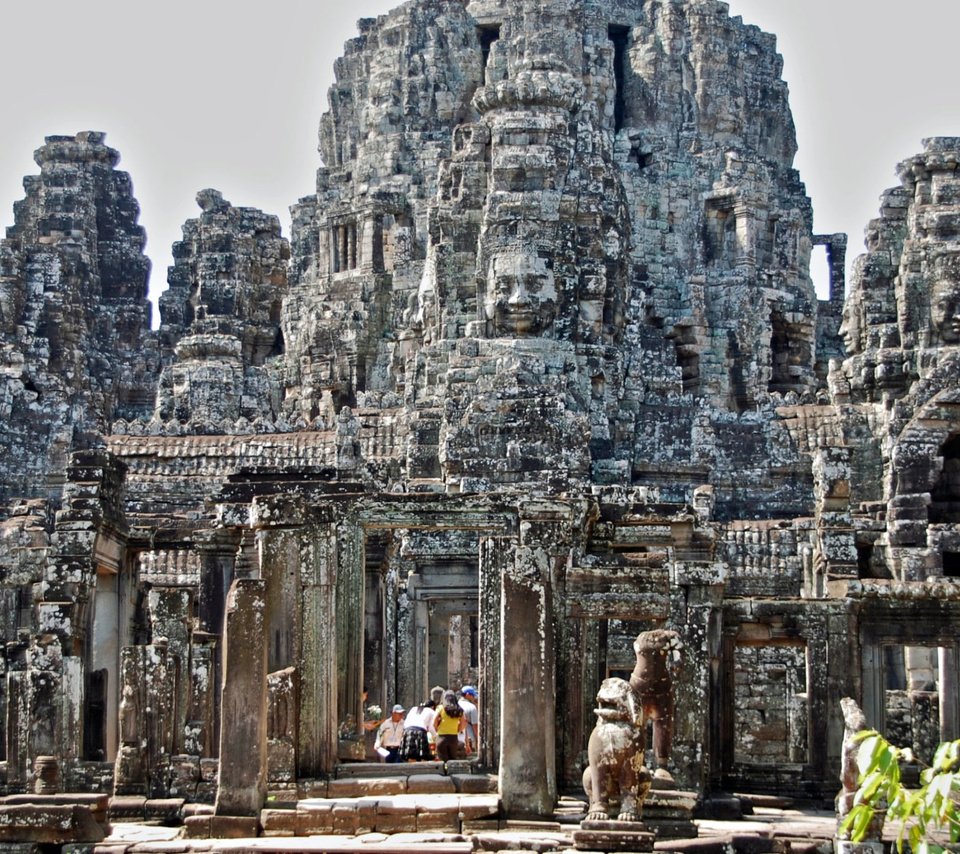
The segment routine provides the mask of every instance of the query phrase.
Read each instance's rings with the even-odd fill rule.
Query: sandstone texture
[[[792,163],[797,145],[775,41],[713,0],[414,0],[377,19],[363,19],[340,59],[319,134],[321,161],[314,190],[295,203],[289,239],[274,216],[232,205],[213,189],[200,190],[160,300],[160,329],[151,330],[144,239],[130,180],[99,132],[47,138],[0,249],[0,707],[0,791],[114,791],[131,810],[172,817],[185,802],[217,806],[190,817],[195,834],[253,826],[266,794],[326,793],[344,767],[372,754],[362,723],[398,702],[410,709],[436,685],[479,688],[479,752],[448,773],[495,772],[503,817],[551,816],[560,790],[579,785],[600,682],[631,674],[637,634],[660,628],[678,634],[672,749],[661,770],[686,792],[747,791],[829,798],[837,791],[844,730],[839,698],[856,697],[870,723],[922,747],[959,734],[960,537],[960,138],[933,138],[899,167],[900,186],[884,194],[844,302],[846,236],[813,234],[811,202]],[[369,810],[341,807],[270,816],[271,833],[370,827]],[[809,274],[812,251],[828,253],[830,295],[819,300]],[[460,819],[417,807],[418,826],[444,828]]]

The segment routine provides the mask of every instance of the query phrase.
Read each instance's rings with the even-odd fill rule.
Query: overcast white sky
[[[0,77],[4,82],[0,152],[0,225],[12,224],[12,203],[23,196],[21,176],[37,172],[31,156],[46,135],[101,129],[122,157],[121,166],[132,175],[153,262],[152,297],[164,289],[170,250],[184,220],[197,214],[194,198],[200,188],[215,187],[235,204],[256,206],[280,216],[288,235],[288,206],[311,192],[317,165],[316,130],[343,41],[355,35],[357,18],[387,12],[397,0],[274,0],[270,3],[235,0],[0,0]],[[960,33],[959,0],[914,0],[909,5],[851,0],[730,0],[731,12],[777,35],[801,147],[796,162],[814,205],[817,232],[849,232],[851,257],[861,252],[863,227],[876,213],[879,193],[895,183],[895,163],[920,150],[923,136],[960,135],[958,40]]]

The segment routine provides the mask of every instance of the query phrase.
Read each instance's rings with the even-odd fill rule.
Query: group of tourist
[[[393,706],[391,715],[378,726],[375,744],[376,753],[387,763],[439,760],[445,761],[472,756],[477,751],[479,729],[478,725],[477,688],[465,684],[458,693],[438,686],[432,689],[428,700],[407,710],[400,704]]]

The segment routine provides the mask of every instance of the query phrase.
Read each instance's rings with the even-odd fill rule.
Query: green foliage
[[[866,730],[856,734],[860,743],[857,758],[860,777],[853,807],[841,823],[840,832],[849,833],[852,841],[863,841],[875,818],[885,814],[887,819],[898,822],[897,850],[902,853],[906,842],[914,854],[941,854],[945,849],[932,840],[933,833],[942,832],[953,843],[960,841],[960,815],[957,799],[960,795],[960,740],[942,743],[938,748],[931,765],[922,771],[919,789],[909,789],[901,784],[900,761],[915,762],[911,750],[894,747],[876,731]]]

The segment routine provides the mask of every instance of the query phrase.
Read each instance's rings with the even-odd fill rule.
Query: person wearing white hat
[[[400,763],[400,749],[403,741],[404,729],[404,716],[405,710],[402,705],[398,704],[392,708],[391,716],[381,724],[378,729],[375,744],[375,750],[383,759],[387,763]]]
[[[478,709],[476,704],[478,699],[477,689],[470,685],[464,685],[460,690],[461,697],[458,702],[464,713],[466,720],[466,725],[460,736],[461,746],[466,757],[470,757],[478,750],[479,744]]]

